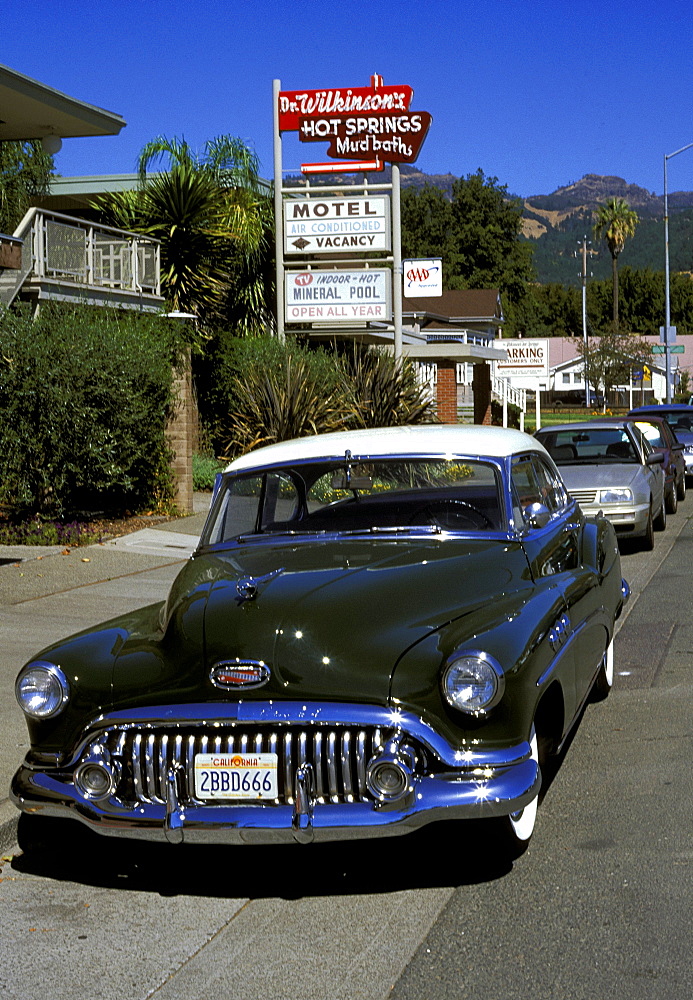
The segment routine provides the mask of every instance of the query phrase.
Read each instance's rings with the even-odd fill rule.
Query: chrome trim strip
[[[456,769],[463,761],[465,766],[474,767],[481,763],[502,767],[528,756],[530,743],[523,741],[510,748],[477,750],[472,746],[453,746],[419,715],[400,709],[350,703],[312,702],[239,701],[218,703],[197,703],[148,707],[137,710],[118,711],[99,716],[85,730],[85,735],[68,764],[74,766],[90,743],[105,731],[151,728],[180,730],[194,727],[275,725],[280,732],[284,727],[305,724],[325,730],[329,727],[342,725],[353,729],[370,726],[375,727],[374,740],[381,740],[379,729],[400,728],[429,749],[445,765]]]

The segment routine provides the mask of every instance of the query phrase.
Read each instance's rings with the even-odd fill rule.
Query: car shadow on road
[[[512,863],[504,852],[493,825],[482,820],[467,823],[441,822],[402,837],[311,845],[233,846],[229,847],[155,844],[102,837],[71,821],[59,821],[71,828],[69,838],[61,837],[62,845],[29,850],[14,856],[11,867],[18,872],[86,885],[156,893],[163,896],[189,895],[207,897],[296,899],[306,897],[389,893],[409,889],[452,887],[495,881],[511,872]]]

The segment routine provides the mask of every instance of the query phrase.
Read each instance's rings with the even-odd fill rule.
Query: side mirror
[[[648,466],[659,464],[664,464],[665,458],[664,454],[661,452],[654,452],[647,456],[645,461]]]
[[[524,508],[524,514],[531,527],[536,529],[545,527],[551,516],[549,509],[543,503],[535,502]]]

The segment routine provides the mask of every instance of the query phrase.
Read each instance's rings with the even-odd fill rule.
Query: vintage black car
[[[568,494],[549,455],[538,441],[520,432],[485,427],[425,426],[330,434],[264,447],[235,461],[220,477],[199,546],[173,585],[167,601],[121,617],[48,648],[21,670],[15,689],[29,725],[31,747],[11,786],[24,837],[40,832],[48,817],[72,817],[104,835],[188,843],[301,843],[402,834],[436,820],[492,820],[509,852],[520,853],[533,831],[543,762],[561,749],[591,692],[605,696],[613,683],[613,628],[627,596],[614,529],[602,515],[587,519]]]

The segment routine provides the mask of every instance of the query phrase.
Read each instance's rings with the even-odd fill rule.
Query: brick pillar
[[[174,502],[181,511],[187,513],[193,513],[192,452],[194,416],[190,354],[188,350],[182,367],[174,372],[173,391],[174,401],[165,431],[167,443],[172,452],[171,469],[174,481]]]
[[[457,423],[458,419],[456,372],[456,363],[448,359],[439,359],[437,363],[437,415],[440,422],[445,423]]]
[[[473,365],[474,420],[475,424],[491,425],[491,377],[489,364],[483,363],[478,363]]]

